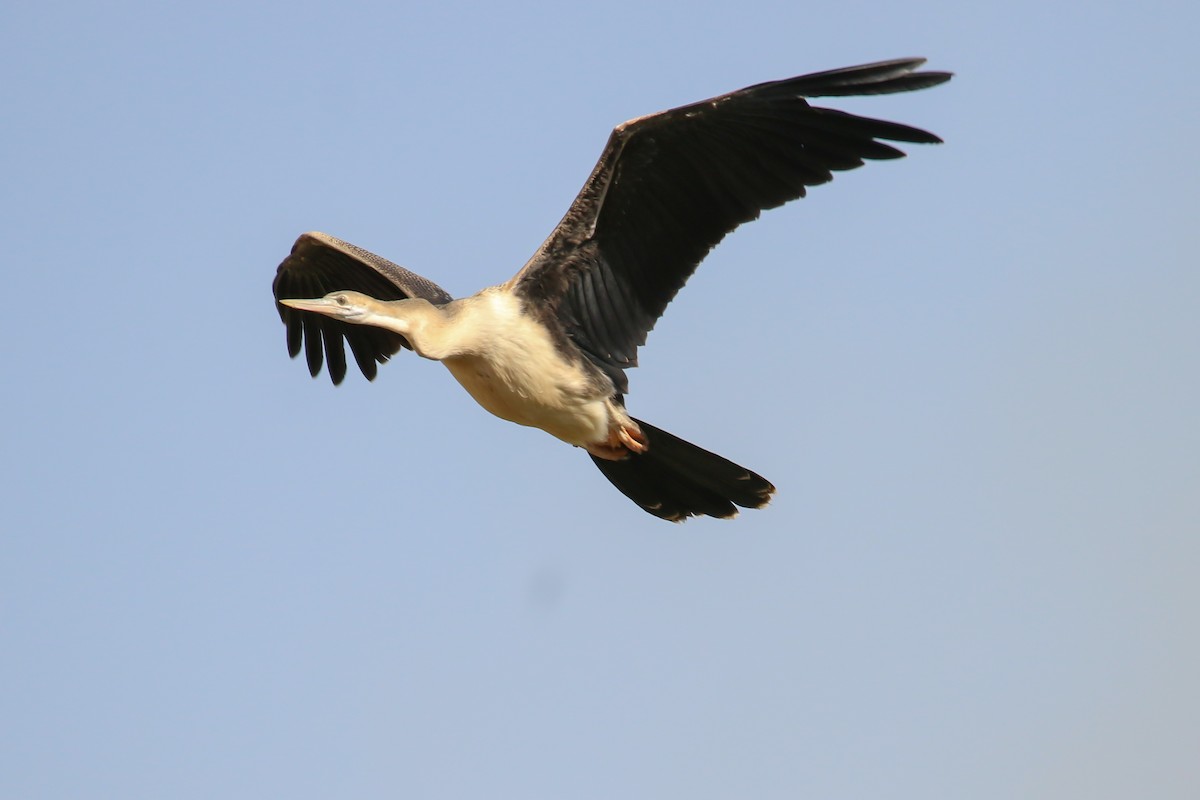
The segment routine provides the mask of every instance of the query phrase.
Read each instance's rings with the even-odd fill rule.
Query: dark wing
[[[574,341],[625,390],[624,369],[636,365],[636,352],[665,308],[712,247],[740,224],[757,218],[761,211],[806,195],[806,187],[830,181],[833,171],[853,169],[868,159],[897,159],[905,153],[879,140],[925,143],[940,143],[938,136],[912,127],[810,106],[803,97],[881,94],[925,88],[949,80],[949,72],[913,72],[925,59],[913,58],[869,64],[756,85],[695,104],[632,120],[615,128],[598,164],[561,222],[538,251],[508,285],[538,308],[556,315]]]
[[[368,251],[323,233],[310,232],[301,235],[294,244],[290,254],[279,266],[273,285],[274,299],[315,299],[337,290],[354,290],[383,301],[420,297],[440,306],[453,298],[434,283]],[[377,375],[377,363],[384,363],[402,347],[412,348],[401,335],[376,327],[346,323],[318,314],[284,306],[276,302],[276,308],[286,327],[289,354],[296,358],[303,342],[310,374],[316,377],[325,361],[333,383],[338,384],[344,379],[347,368],[343,339],[347,342],[362,373],[371,381]]]

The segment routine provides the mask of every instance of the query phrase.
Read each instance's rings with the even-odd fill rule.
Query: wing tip
[[[763,85],[771,92],[783,91],[805,97],[843,96],[896,93],[927,88],[947,82],[953,77],[953,73],[945,71],[916,71],[928,60],[923,57],[902,57],[812,73]]]

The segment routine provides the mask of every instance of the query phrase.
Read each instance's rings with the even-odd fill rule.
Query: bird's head
[[[360,324],[366,324],[379,305],[379,301],[361,293],[353,291],[336,291],[317,299],[279,299],[281,304],[297,309],[321,314],[345,322]]]

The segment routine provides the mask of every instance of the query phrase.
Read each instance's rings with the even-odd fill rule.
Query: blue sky
[[[0,456],[0,796],[15,798],[509,797],[520,798],[1194,798],[1200,789],[1200,592],[1200,372],[1197,15],[1195,3],[767,3],[458,4],[10,3],[0,15],[10,36],[0,55],[5,398]],[[780,490],[768,510],[675,527],[644,514],[614,491],[578,450],[487,416],[435,364],[402,354],[371,384],[353,377],[336,389],[287,358],[268,285],[297,234],[320,229],[379,252],[462,295],[509,277],[560,219],[616,122],[764,80],[908,54],[958,74],[951,84],[921,93],[825,103],[931,129],[948,143],[850,173],[733,234],[709,258],[651,335],[628,400],[634,414],[764,473]]]

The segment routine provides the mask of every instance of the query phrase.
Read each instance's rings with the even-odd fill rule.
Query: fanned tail
[[[624,460],[615,461],[592,457],[595,464],[614,486],[647,512],[663,519],[678,522],[692,516],[706,515],[719,518],[729,518],[737,515],[737,507],[759,508],[767,504],[775,490],[773,485],[759,475],[722,457],[639,420],[635,420],[648,440],[649,448],[644,454],[632,454]]]

